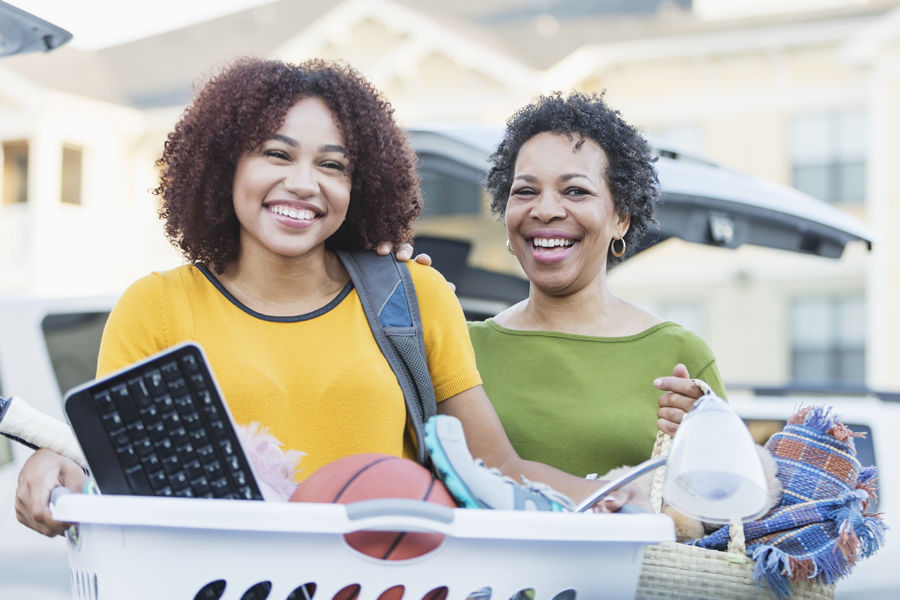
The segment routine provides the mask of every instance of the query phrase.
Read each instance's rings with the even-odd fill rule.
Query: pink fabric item
[[[301,459],[306,453],[295,450],[284,450],[283,445],[268,429],[257,422],[252,422],[248,425],[236,425],[237,436],[254,471],[264,500],[287,502],[298,486],[294,476],[301,470],[299,464]]]

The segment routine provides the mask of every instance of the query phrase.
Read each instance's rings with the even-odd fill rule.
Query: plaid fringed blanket
[[[761,519],[744,525],[748,554],[756,563],[753,576],[758,588],[765,583],[778,600],[791,597],[790,583],[812,578],[829,585],[849,573],[856,562],[873,554],[883,543],[886,527],[877,514],[865,513],[877,487],[877,469],[873,467],[862,468],[855,456],[854,437],[865,435],[851,432],[828,407],[815,406],[802,409],[789,420],[783,431],[772,436],[766,446],[776,460],[784,492],[781,501]],[[727,526],[706,537],[689,543],[709,549],[726,550],[730,531]]]

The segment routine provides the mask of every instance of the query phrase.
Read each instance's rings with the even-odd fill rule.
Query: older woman
[[[574,94],[545,96],[518,111],[509,121],[504,139],[493,156],[487,183],[492,211],[504,219],[508,236],[507,249],[516,256],[531,283],[529,297],[485,322],[470,323],[469,330],[485,389],[517,453],[524,459],[537,460],[578,476],[606,472],[618,466],[637,464],[650,457],[657,427],[671,433],[700,391],[687,377],[703,378],[721,396],[724,391],[712,352],[700,337],[614,295],[607,284],[607,272],[632,254],[652,220],[660,192],[653,157],[645,140],[597,95]]]
[[[190,264],[142,278],[126,290],[109,317],[99,354],[99,377],[188,339],[203,345],[237,423],[261,422],[289,449],[306,452],[301,479],[340,456],[368,452],[415,457],[406,426],[405,402],[397,381],[373,337],[355,289],[334,249],[358,250],[377,242],[404,243],[421,208],[413,153],[388,104],[357,72],[347,66],[314,60],[297,66],[271,60],[241,59],[205,84],[165,143],[159,189],[166,233]],[[419,301],[428,365],[440,413],[458,418],[475,454],[510,476],[523,474],[548,483],[576,498],[586,496],[596,485],[516,456],[482,388],[461,310],[446,282],[432,269],[412,263],[410,270]],[[49,490],[60,484],[79,491],[85,476],[74,462],[46,451],[38,451],[21,472],[16,504],[18,520],[42,533],[53,536],[63,529],[47,512]],[[529,498],[532,507],[557,508],[556,498],[533,486],[520,486],[480,469],[480,480],[491,500],[483,504],[503,509],[515,499]]]

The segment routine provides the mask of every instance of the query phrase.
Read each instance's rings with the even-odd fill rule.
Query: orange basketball
[[[370,453],[349,456],[333,462],[319,469],[300,485],[291,497],[291,501],[347,504],[364,500],[387,498],[400,498],[427,501],[453,508],[456,504],[442,483],[425,468],[413,461],[388,455]],[[445,538],[442,534],[417,532],[359,531],[344,535],[345,539],[352,548],[369,556],[384,560],[403,560],[417,557],[436,549]]]

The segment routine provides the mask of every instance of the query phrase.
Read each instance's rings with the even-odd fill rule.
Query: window
[[[484,176],[480,171],[441,156],[424,154],[420,156],[419,174],[422,179],[422,190],[424,201],[423,217],[466,214],[471,215],[479,215],[483,201],[481,183]]]
[[[3,143],[3,179],[2,200],[3,204],[22,203],[27,202],[28,158],[28,141],[10,141]]]
[[[63,395],[74,387],[93,379],[96,374],[97,360],[103,329],[110,313],[104,312],[51,314],[42,320],[42,329],[51,363],[60,390]]]
[[[82,201],[81,193],[82,189],[82,159],[83,153],[81,149],[77,147],[65,145],[62,152],[61,202],[71,204],[80,205]]]
[[[833,203],[862,203],[865,196],[866,128],[866,114],[859,112],[810,115],[795,117],[790,126],[790,143],[793,172],[793,187],[822,200]]]
[[[865,379],[865,305],[863,294],[857,295],[808,297],[795,299],[791,309],[792,376],[795,381],[807,383],[847,382],[863,383]]]

